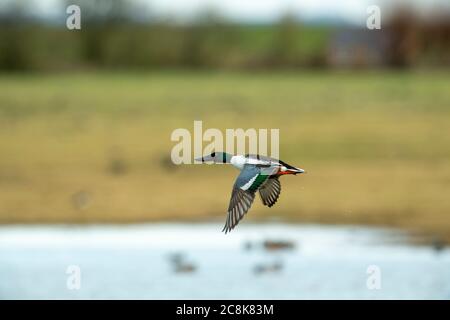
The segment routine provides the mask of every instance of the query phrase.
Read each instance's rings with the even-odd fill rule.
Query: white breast
[[[238,156],[233,156],[230,161],[231,164],[235,167],[240,170],[242,170],[247,161],[247,160],[244,156],[240,155],[236,155]]]

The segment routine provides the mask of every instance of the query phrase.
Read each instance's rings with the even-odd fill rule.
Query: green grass
[[[171,166],[167,161],[173,144],[169,136],[175,128],[192,128],[194,120],[203,120],[204,128],[280,128],[280,155],[283,160],[308,170],[308,175],[282,178],[283,191],[280,200],[274,208],[268,209],[256,202],[246,220],[279,217],[296,221],[310,221],[332,223],[364,223],[403,227],[445,236],[450,234],[450,106],[450,74],[443,72],[415,72],[407,73],[381,72],[233,73],[173,71],[154,73],[84,73],[49,75],[0,75],[0,221],[4,223],[27,222],[119,222],[184,219],[224,218],[232,185],[237,172],[229,167],[207,166]]]

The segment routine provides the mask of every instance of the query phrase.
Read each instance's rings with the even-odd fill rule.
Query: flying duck
[[[265,206],[272,207],[277,201],[281,191],[281,185],[279,179],[280,176],[290,174],[294,175],[306,172],[302,169],[294,167],[280,160],[265,156],[255,155],[233,155],[222,152],[213,152],[209,155],[194,159],[203,163],[222,163],[231,164],[241,171],[237,178],[233,187],[229,205],[227,218],[223,230],[226,233],[235,228],[235,227],[248,211],[252,204],[258,190],[262,201]]]

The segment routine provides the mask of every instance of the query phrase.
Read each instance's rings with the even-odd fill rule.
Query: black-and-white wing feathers
[[[245,165],[240,174],[237,178],[233,188],[228,210],[228,213],[225,225],[222,231],[228,232],[232,230],[239,222],[249,210],[254,200],[255,196],[255,191],[250,188],[255,181],[258,177],[260,173],[260,169],[258,167],[251,165]]]
[[[272,207],[277,201],[279,197],[281,190],[281,185],[279,180],[278,177],[271,177],[259,188],[259,192],[262,202],[265,206]]]

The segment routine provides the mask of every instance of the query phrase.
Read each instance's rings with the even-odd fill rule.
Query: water
[[[267,299],[450,299],[450,249],[444,249],[438,252],[427,246],[413,246],[408,242],[409,236],[399,231],[367,228],[308,225],[262,224],[242,224],[229,235],[220,232],[220,224],[157,224],[114,226],[6,226],[0,227],[0,299]],[[296,247],[290,250],[266,251],[261,242],[268,239],[289,241]],[[74,274],[67,274],[68,266],[78,266],[81,273],[79,290],[69,290],[66,283],[73,284]],[[368,274],[371,265],[375,273]]]

